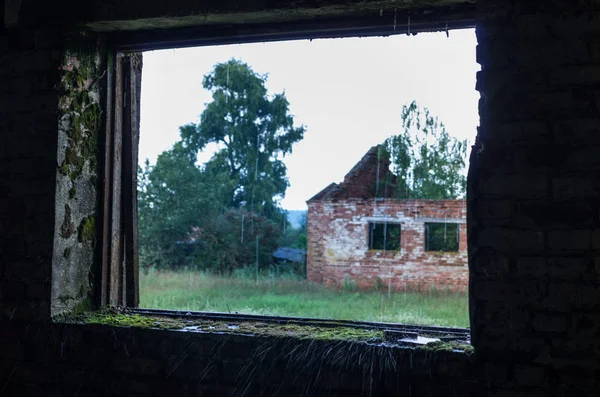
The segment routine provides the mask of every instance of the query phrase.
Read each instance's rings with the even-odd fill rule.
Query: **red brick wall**
[[[464,200],[357,200],[323,201],[317,200],[309,202],[307,223],[308,255],[307,275],[309,280],[335,286],[341,286],[346,278],[354,280],[360,288],[373,288],[378,282],[386,287],[390,282],[392,288],[398,290],[429,290],[433,288],[465,291],[468,284],[467,249],[466,238],[466,205]],[[425,222],[440,222],[446,220],[459,223],[459,252],[425,252]],[[401,251],[384,251],[368,250],[368,222],[379,222],[385,220],[401,224]]]

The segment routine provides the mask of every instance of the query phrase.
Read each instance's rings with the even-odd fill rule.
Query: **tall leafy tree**
[[[258,265],[263,268],[270,263],[272,253],[280,241],[281,233],[277,227],[281,212],[278,203],[288,186],[287,171],[281,158],[292,151],[292,145],[303,138],[304,126],[296,127],[289,112],[289,104],[284,94],[268,95],[265,87],[266,77],[257,74],[247,65],[239,61],[232,60],[217,65],[204,77],[203,88],[212,91],[213,99],[201,114],[199,123],[180,127],[180,140],[169,150],[162,153],[153,167],[148,164],[139,171],[139,215],[140,249],[142,265],[160,267],[192,266],[227,273],[237,267]],[[217,144],[217,151],[207,163],[198,166],[197,155],[210,143]]]
[[[390,158],[393,172],[395,176],[395,197],[400,198],[453,199],[464,196],[466,189],[465,162],[466,158],[467,142],[459,140],[449,135],[443,123],[436,117],[432,116],[427,108],[420,108],[414,100],[410,105],[404,105],[401,113],[402,123],[402,132],[389,138],[384,142],[382,156],[386,151]]]
[[[292,152],[292,145],[301,140],[305,130],[303,126],[295,127],[293,117],[289,111],[289,104],[284,93],[269,96],[265,84],[268,76],[256,74],[246,63],[233,59],[227,62],[218,64],[203,78],[203,87],[212,92],[212,100],[201,114],[199,123],[182,126],[180,130],[183,145],[189,150],[190,156],[194,157],[210,143],[217,143],[218,151],[206,165],[206,170],[212,173],[226,173],[232,182],[228,194],[231,208],[244,208],[271,217],[277,213],[277,200],[283,197],[289,184],[286,176],[287,170],[281,158]]]

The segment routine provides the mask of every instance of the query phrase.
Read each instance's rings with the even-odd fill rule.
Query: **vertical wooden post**
[[[116,54],[115,76],[114,117],[112,155],[112,176],[111,213],[110,257],[109,297],[108,304],[111,306],[121,306],[123,303],[123,255],[122,250],[123,236],[122,199],[122,174],[123,140],[123,120],[125,96],[123,77],[123,54]]]
[[[101,275],[99,297],[98,302],[100,307],[104,307],[108,305],[109,299],[109,294],[111,234],[112,185],[113,142],[112,142],[114,118],[114,101],[115,91],[114,78],[116,63],[115,56],[109,52],[107,59],[107,73],[106,90],[105,123],[104,160],[103,205],[102,234],[101,269]]]
[[[125,82],[128,93],[124,109],[123,138],[123,197],[125,249],[125,305],[129,307],[137,307],[139,303],[139,282],[138,239],[137,186],[138,151],[139,143],[139,132],[141,88],[142,54],[128,54],[124,64],[124,71],[127,78]]]
[[[138,271],[137,194],[137,179],[140,109],[141,78],[142,62],[141,54],[124,54],[118,53],[109,60],[107,82],[108,86],[107,93],[108,103],[106,117],[105,169],[103,219],[102,269],[101,277],[100,306],[121,306],[136,307],[139,303]]]

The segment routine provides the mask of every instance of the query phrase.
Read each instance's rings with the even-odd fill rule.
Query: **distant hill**
[[[287,218],[293,228],[300,228],[302,220],[306,217],[307,213],[307,210],[287,210]]]

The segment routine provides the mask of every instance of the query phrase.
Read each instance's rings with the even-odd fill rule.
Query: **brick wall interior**
[[[466,232],[466,202],[462,200],[357,200],[326,201],[314,200],[308,202],[307,233],[308,256],[307,261],[307,274],[309,280],[334,286],[342,286],[346,278],[355,281],[360,288],[371,288],[381,285],[398,290],[428,291],[434,288],[442,290],[465,291],[468,285],[467,247]],[[425,222],[451,222],[459,222],[459,252],[425,252]],[[369,250],[368,232],[369,222],[380,222],[385,221],[401,224],[400,251]]]
[[[66,32],[73,32],[77,21],[94,19],[99,9],[103,18],[124,20],[155,15],[180,15],[178,4],[190,8],[192,1],[134,2],[136,9],[128,9],[129,2],[21,1],[3,0],[0,9],[9,27],[0,29],[0,396],[225,396],[229,395],[442,396],[597,396],[600,391],[600,261],[599,176],[600,126],[598,88],[600,82],[599,11],[597,2],[580,0],[479,0],[477,6],[477,58],[482,67],[476,88],[481,92],[479,136],[471,158],[467,199],[472,339],[476,355],[469,360],[451,353],[418,353],[383,345],[264,339],[253,337],[181,333],[173,331],[58,324],[50,320],[55,222],[62,222],[55,216],[59,137],[59,71]],[[242,11],[255,3],[224,2],[214,8]],[[321,4],[298,2],[293,7],[317,7]],[[260,10],[280,3],[257,3]]]

